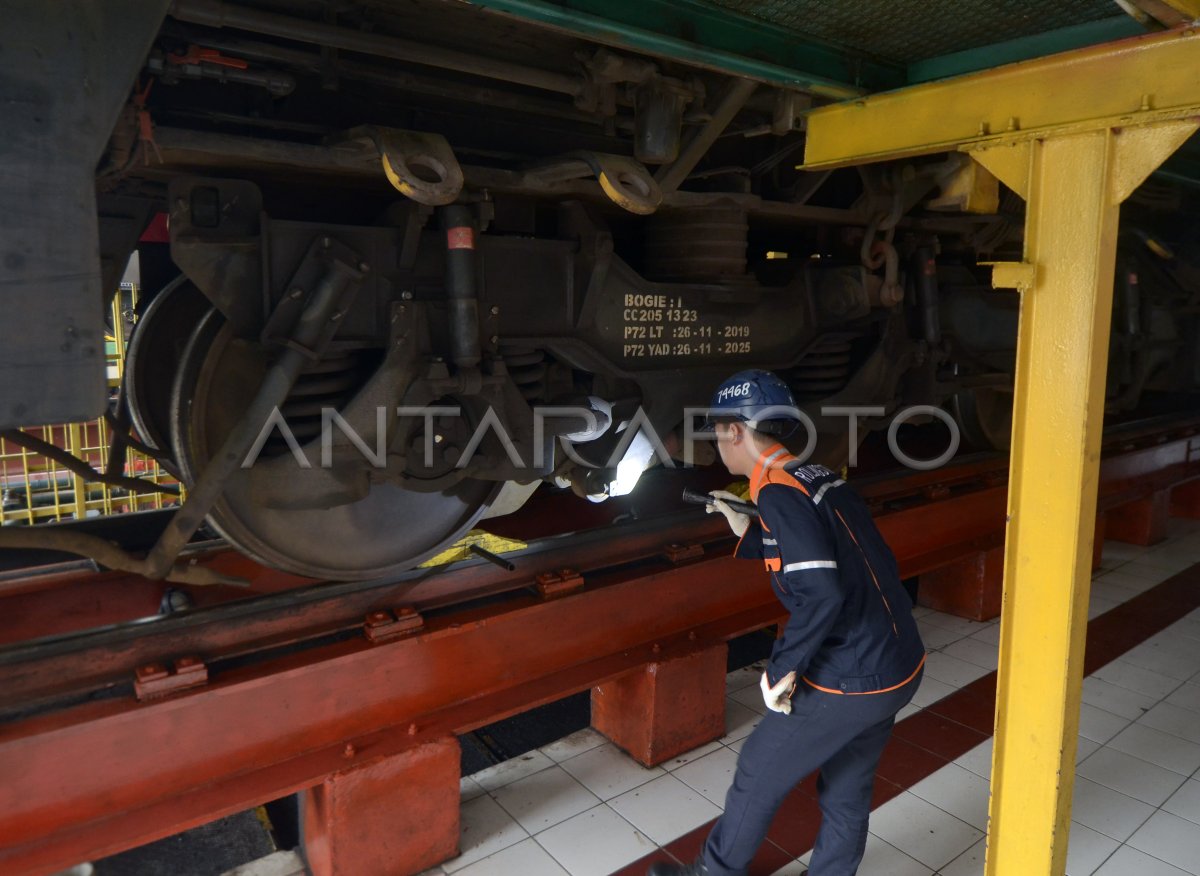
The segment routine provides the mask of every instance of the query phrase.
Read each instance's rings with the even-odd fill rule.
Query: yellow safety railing
[[[0,438],[0,493],[3,499],[0,515],[1,525],[23,525],[160,508],[178,503],[179,497],[162,493],[133,494],[122,488],[85,480],[56,461]],[[86,422],[26,428],[21,430],[67,451],[99,471],[104,471],[108,463],[111,429],[106,419]],[[131,323],[138,292],[137,287],[126,285],[112,298],[112,332],[105,338],[109,392],[114,392],[121,382],[127,339],[126,323]],[[126,449],[124,474],[164,484],[176,484],[175,479],[154,459],[132,449]]]

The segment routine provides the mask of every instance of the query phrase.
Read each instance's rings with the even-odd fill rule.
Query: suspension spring
[[[543,400],[546,392],[548,365],[545,352],[531,348],[511,345],[501,345],[500,352],[510,376],[526,401]]]
[[[345,406],[361,386],[365,378],[368,355],[366,351],[350,351],[332,354],[306,366],[299,376],[280,410],[288,427],[301,445],[318,437],[321,432],[322,410],[328,408],[339,410]],[[264,448],[264,456],[287,452],[287,444],[279,431],[275,429]]]
[[[844,388],[851,376],[852,351],[852,337],[845,335],[830,335],[819,339],[809,350],[802,359],[789,373],[789,381],[797,395],[810,398],[826,396]]]

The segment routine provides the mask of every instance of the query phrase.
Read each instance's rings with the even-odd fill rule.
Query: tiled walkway
[[[1162,583],[1200,561],[1200,521],[1172,521],[1170,540],[1148,550],[1108,541],[1092,589],[1091,618],[1112,612],[1091,624],[1067,876],[1200,876],[1200,607],[1200,577]],[[741,745],[764,711],[757,685],[760,669],[752,667],[728,675],[727,735],[660,768],[644,769],[590,729],[462,780],[462,855],[430,873],[469,876],[601,876],[640,873],[660,855],[690,861],[721,809]],[[912,706],[906,708],[879,769],[869,843],[860,876],[971,876],[982,874],[999,624],[980,624],[918,608],[919,622],[930,654],[924,680]],[[783,875],[801,873],[819,818],[811,778],[785,804],[751,873]]]

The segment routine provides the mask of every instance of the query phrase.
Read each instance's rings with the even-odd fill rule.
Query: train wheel
[[[155,449],[167,453],[171,450],[169,413],[173,384],[187,342],[199,321],[211,308],[211,304],[193,283],[181,277],[162,289],[150,302],[135,324],[126,353],[123,391],[135,431],[144,442]]]
[[[1011,444],[1013,421],[1013,393],[990,388],[977,388],[955,395],[951,404],[952,412],[964,438],[977,449],[1007,450]]]
[[[359,497],[339,500],[326,507],[315,507],[313,497],[326,495],[338,472],[319,467],[301,468],[284,447],[282,453],[240,470],[228,481],[225,492],[209,516],[211,525],[234,546],[264,564],[312,578],[361,580],[381,577],[419,565],[462,535],[479,519],[499,490],[500,484],[468,478],[440,492],[413,492],[383,480],[370,480]],[[238,340],[215,309],[205,316],[193,332],[176,375],[170,407],[172,445],[186,483],[193,483],[256,393],[269,360],[260,345]],[[329,387],[337,381],[318,366],[310,385]]]

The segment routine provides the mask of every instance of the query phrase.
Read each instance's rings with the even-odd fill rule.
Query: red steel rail
[[[0,649],[0,870],[35,876],[147,842],[315,785],[331,773],[453,733],[462,733],[612,679],[642,666],[775,623],[781,611],[765,581],[750,565],[731,559],[722,522],[700,516],[613,526],[603,534],[549,540],[520,556],[518,574],[476,563],[438,577],[410,578],[379,587],[333,584],[231,604],[176,618]],[[861,484],[906,576],[919,574],[1002,544],[1006,501],[1004,460],[983,460],[936,472]],[[1173,432],[1124,437],[1102,464],[1101,508],[1109,510],[1200,478],[1200,437],[1191,425]]]

